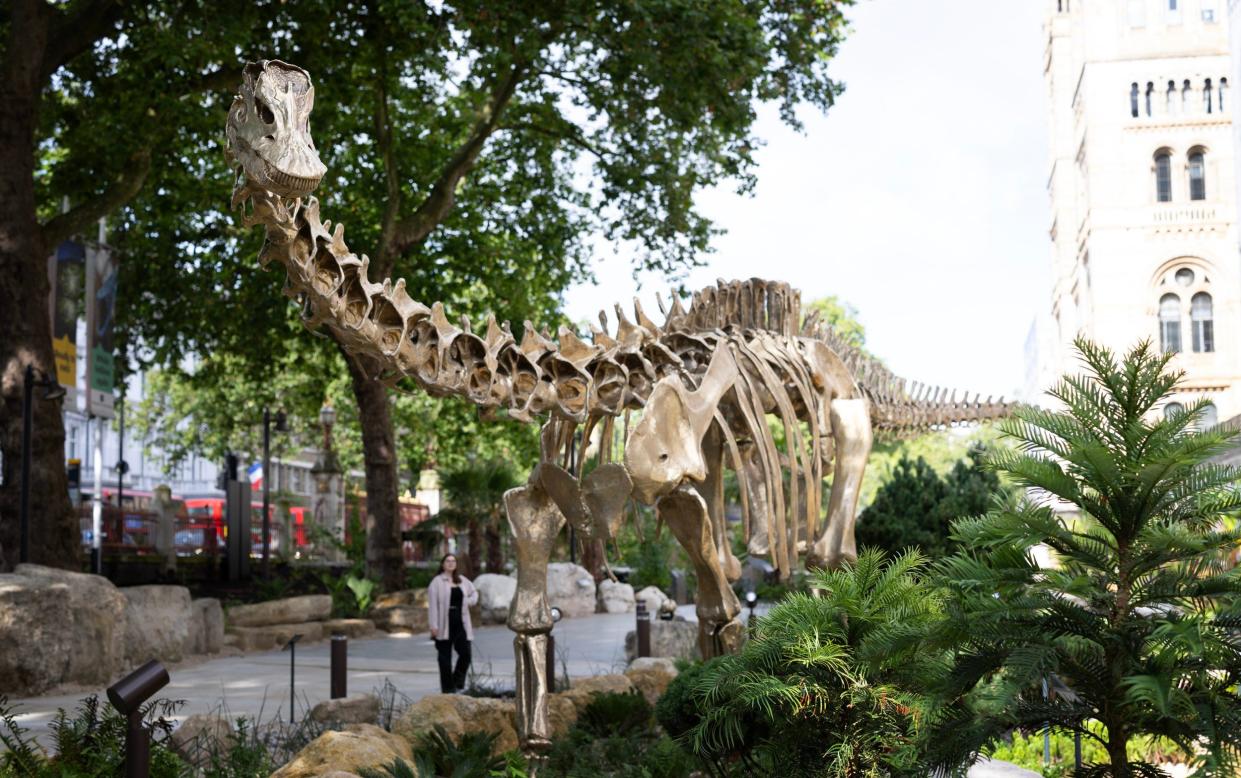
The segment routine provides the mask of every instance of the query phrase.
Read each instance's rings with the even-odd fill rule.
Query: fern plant
[[[1224,774],[1237,765],[1241,738],[1241,637],[1241,572],[1225,562],[1241,536],[1221,519],[1241,506],[1236,470],[1206,461],[1226,448],[1233,433],[1220,429],[1198,430],[1206,400],[1190,405],[1184,414],[1162,414],[1162,407],[1182,375],[1168,369],[1169,358],[1143,343],[1118,360],[1108,350],[1080,338],[1076,343],[1087,374],[1062,379],[1050,393],[1063,410],[1021,409],[1000,428],[1021,447],[991,453],[991,465],[1031,491],[1022,500],[999,504],[983,517],[960,520],[953,527],[960,551],[937,566],[948,589],[945,620],[936,632],[939,645],[957,647],[956,664],[941,692],[953,705],[941,711],[936,735],[927,742],[933,762],[947,766],[967,761],[1014,728],[1074,730],[1105,747],[1110,764],[1090,767],[1086,773],[1123,777],[1154,774],[1155,767],[1130,757],[1126,747],[1139,736],[1166,736],[1207,773]],[[1043,679],[1060,680],[1070,691],[1047,700],[1042,690]],[[1042,543],[1051,550],[1052,562],[1044,566],[1030,550]]]
[[[661,705],[660,716],[676,729],[688,726],[679,739],[719,775],[848,776],[901,774],[917,771],[918,754],[911,748],[926,701],[920,690],[947,668],[947,654],[907,648],[907,637],[927,628],[940,612],[935,590],[921,578],[927,560],[915,550],[889,560],[883,551],[868,548],[852,566],[814,574],[810,583],[822,596],[792,593],[759,621],[754,637],[735,655],[721,657],[703,665],[692,681],[690,692],[696,715],[687,716],[682,703],[673,708]]]

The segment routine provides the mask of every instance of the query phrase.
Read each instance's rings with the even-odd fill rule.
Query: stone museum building
[[[1145,338],[1174,355],[1173,366],[1187,371],[1182,389],[1164,408],[1170,414],[1203,397],[1211,401],[1207,424],[1241,416],[1241,252],[1238,247],[1236,145],[1233,121],[1237,66],[1230,49],[1229,0],[1046,0],[1044,72],[1051,148],[1047,185],[1051,205],[1050,232],[1052,247],[1050,307],[1041,318],[1028,346],[1037,352],[1027,377],[1032,389],[1045,390],[1058,375],[1079,369],[1070,344],[1078,333],[1120,351]]]

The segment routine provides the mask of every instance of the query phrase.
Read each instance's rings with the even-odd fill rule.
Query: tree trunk
[[[604,550],[602,541],[578,539],[581,547],[581,566],[589,572],[597,583],[607,576],[604,571]]]
[[[24,371],[29,363],[46,375],[55,376],[48,298],[50,290],[46,265],[48,247],[43,246],[36,212],[34,188],[35,130],[42,81],[40,70],[47,37],[47,17],[27,3],[15,3],[0,82],[0,185],[0,451],[4,455],[0,487],[0,570],[10,570],[18,558]],[[65,468],[62,400],[42,400],[42,390],[35,390],[30,493],[30,557],[32,562],[66,568],[80,568],[80,529],[68,496]]]
[[[503,519],[498,516],[493,516],[485,531],[487,550],[487,572],[501,575],[505,573],[503,566],[503,559],[502,538],[500,530],[500,523]]]
[[[401,531],[398,508],[398,472],[393,427],[386,389],[363,372],[346,356],[359,413],[359,421],[362,432],[367,496],[366,559],[368,576],[379,581],[384,591],[396,591],[404,585]]]
[[[484,556],[481,523],[475,518],[470,518],[467,528],[467,537],[468,551],[465,562],[465,568],[468,572],[462,573],[472,580],[476,578],[481,573],[482,561]]]

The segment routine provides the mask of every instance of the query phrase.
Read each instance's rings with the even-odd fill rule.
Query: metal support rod
[[[22,451],[21,466],[19,562],[24,563],[29,562],[29,522],[30,500],[30,476],[32,452],[34,372],[33,365],[27,364],[24,374],[23,403]]]
[[[92,530],[92,572],[97,575],[102,575],[102,556],[103,510],[104,505],[103,492],[103,419],[95,416],[88,416],[88,424],[92,419],[95,423],[95,434],[93,452],[93,471]]]
[[[125,778],[150,778],[150,736],[143,722],[142,712],[138,709],[128,713],[125,750]]]
[[[124,383],[122,383],[122,389],[118,412],[119,419],[118,442],[117,483],[117,504],[120,511],[122,530],[123,532],[125,523],[124,498],[124,478],[128,470],[124,457],[125,412],[124,395]]]
[[[636,606],[636,652],[638,657],[649,657],[651,653],[650,638],[651,627],[650,614],[647,610],[645,599],[638,599]]]
[[[340,634],[333,634],[331,638],[330,651],[330,699],[343,698],[347,696],[347,651],[348,647],[347,636]]]
[[[555,672],[555,640],[550,631],[547,635],[545,663],[546,665],[547,687],[548,693],[555,693],[556,689]]]
[[[270,410],[265,407],[263,413],[263,450],[262,473],[262,539],[261,562],[261,575],[266,581],[270,576],[270,544],[271,534],[269,489],[270,467],[270,427],[271,419]]]
[[[295,649],[296,641],[289,642],[290,654],[290,710],[289,719],[290,723],[294,723],[295,693]]]

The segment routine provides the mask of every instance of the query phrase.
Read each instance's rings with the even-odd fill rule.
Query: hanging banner
[[[48,259],[49,280],[51,285],[50,300],[50,312],[57,381],[66,391],[66,407],[76,406],[77,386],[77,327],[84,301],[85,269],[85,247],[80,243],[73,241],[64,241]]]
[[[87,389],[87,414],[102,418],[114,418],[114,405],[115,370],[113,352],[113,336],[116,308],[119,265],[108,246],[102,244],[86,247]]]

